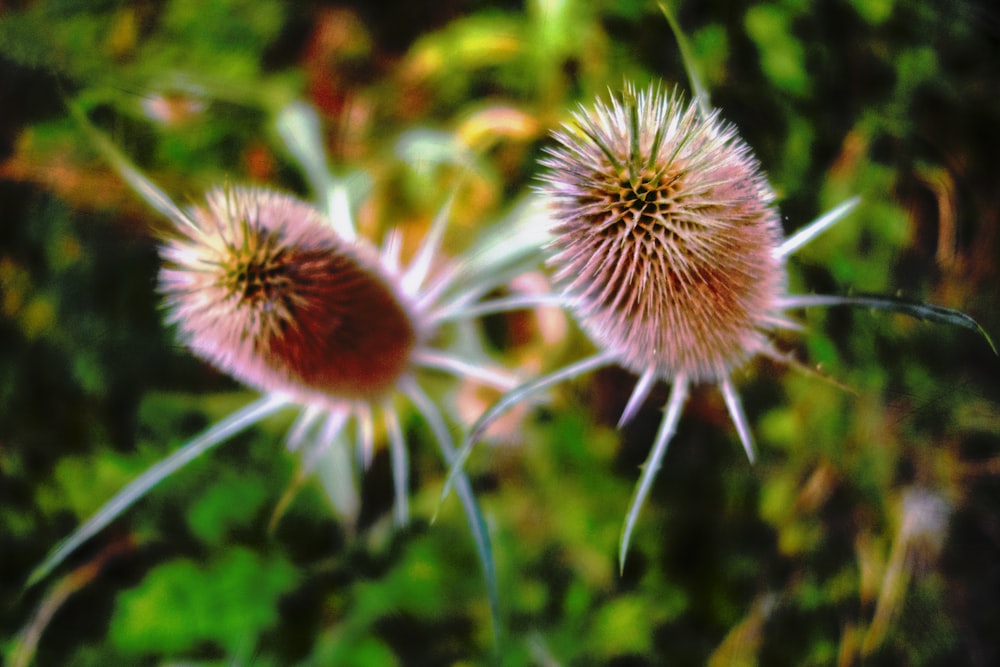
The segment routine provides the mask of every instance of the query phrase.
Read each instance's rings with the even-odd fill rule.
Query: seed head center
[[[235,253],[232,259],[232,267],[221,276],[220,286],[232,297],[238,298],[244,303],[252,307],[270,304],[280,300],[286,300],[292,285],[292,278],[286,250],[277,246],[276,239],[262,230],[258,230],[255,236],[260,236],[260,245],[245,252]]]

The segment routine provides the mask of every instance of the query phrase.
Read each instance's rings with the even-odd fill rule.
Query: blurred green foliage
[[[739,379],[761,450],[757,466],[746,464],[719,395],[695,392],[639,524],[628,565],[620,576],[615,556],[620,524],[668,390],[658,387],[637,420],[619,433],[612,428],[634,381],[619,371],[602,372],[556,391],[546,405],[528,408],[468,464],[494,536],[504,615],[502,644],[494,646],[474,551],[453,500],[429,526],[444,474],[418,419],[404,424],[411,444],[415,523],[403,532],[390,527],[391,482],[384,452],[365,477],[358,530],[339,524],[319,481],[311,480],[280,517],[272,516],[296,475],[295,462],[279,446],[287,420],[275,417],[165,482],[46,581],[25,590],[24,580],[52,546],[131,478],[250,396],[188,355],[163,326],[155,286],[159,221],[100,159],[63,104],[72,99],[178,202],[222,180],[264,182],[309,195],[271,124],[283,105],[300,97],[319,109],[335,169],[366,174],[370,187],[358,220],[369,235],[398,224],[418,238],[459,177],[465,177],[448,246],[458,248],[503,215],[532,184],[547,133],[579,104],[627,81],[661,79],[686,89],[683,64],[657,3],[559,1],[348,4],[173,0],[135,3],[26,0],[0,11],[0,285],[0,648],[8,665],[206,664],[538,664],[991,665],[1000,659],[994,632],[1000,625],[1000,372],[987,345],[970,333],[876,312],[812,309],[801,316],[805,331],[780,341],[808,370],[758,363]],[[755,149],[779,194],[788,232],[855,193],[864,198],[856,214],[799,252],[789,266],[794,293],[897,292],[968,312],[997,336],[1000,203],[994,162],[1000,150],[1000,13],[988,2],[729,2],[672,2],[713,100]],[[510,315],[486,323],[499,360],[546,368],[588,350],[575,329],[544,347],[532,317]],[[428,146],[446,147],[463,159],[430,155]]]

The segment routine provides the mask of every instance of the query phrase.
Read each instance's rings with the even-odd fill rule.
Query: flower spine
[[[177,225],[182,236],[167,243],[162,252],[167,265],[161,272],[160,284],[168,305],[170,321],[178,326],[182,340],[200,357],[242,381],[261,390],[283,392],[304,401],[328,403],[332,400],[379,398],[395,387],[396,381],[407,368],[418,337],[417,328],[401,295],[385,276],[376,251],[359,239],[348,242],[341,238],[314,208],[288,195],[257,188],[222,188],[209,191],[205,205],[192,209],[187,225]]]
[[[683,376],[693,381],[718,382],[756,353],[770,348],[765,331],[773,327],[778,298],[784,293],[784,268],[775,251],[781,241],[781,229],[773,192],[748,146],[714,112],[705,117],[696,105],[654,87],[640,91],[629,85],[622,96],[574,114],[573,121],[554,134],[556,144],[541,163],[547,168],[542,189],[550,202],[553,220],[550,262],[583,328],[600,348],[612,352],[619,364],[640,375],[651,369],[660,380]]]

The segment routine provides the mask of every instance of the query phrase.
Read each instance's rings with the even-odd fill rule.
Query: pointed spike
[[[290,402],[286,396],[270,394],[233,413],[149,468],[120,491],[106,503],[80,527],[58,545],[30,575],[25,586],[31,586],[46,576],[85,542],[123,513],[155,486],[190,462],[226,440],[286,406]]]
[[[375,446],[374,423],[372,413],[367,403],[361,402],[358,406],[356,417],[358,429],[358,444],[362,465],[365,470],[369,469],[373,463]]]
[[[342,428],[347,419],[343,419],[324,428],[324,440],[317,448],[317,453],[322,455],[315,458],[307,468],[305,463],[302,468],[304,476],[315,470],[327,497],[331,503],[337,517],[343,521],[348,532],[353,534],[356,529],[360,512],[361,502],[356,480],[356,470],[352,448]],[[334,421],[335,416],[331,415],[330,422]]]
[[[292,156],[296,161],[317,196],[322,199],[323,205],[327,212],[332,226],[343,238],[350,241],[356,239],[356,232],[349,206],[345,187],[330,172],[326,155],[322,149],[324,145],[319,117],[312,107],[302,101],[295,101],[284,107],[278,114],[275,120],[275,127]]]
[[[779,259],[787,257],[844,218],[860,204],[861,198],[856,196],[845,201],[833,209],[822,215],[783,241],[773,252],[774,256]]]
[[[394,511],[397,526],[403,527],[408,523],[409,515],[408,491],[409,481],[409,460],[405,441],[395,408],[390,404],[386,404],[383,409],[385,424],[389,438],[390,452],[394,492],[395,496]]]
[[[507,283],[513,278],[528,270],[534,269],[541,256],[541,249],[549,239],[550,220],[546,206],[540,196],[532,195],[524,198],[514,206],[510,213],[474,242],[472,247],[462,255],[464,260],[442,268],[416,301],[416,309],[451,312],[469,304],[491,290]],[[454,287],[458,288],[457,293],[443,298]]]
[[[383,265],[390,275],[398,275],[400,270],[400,260],[403,238],[402,231],[398,228],[393,228],[387,235],[384,241],[381,253],[383,261]]]
[[[499,646],[500,634],[500,610],[496,571],[489,531],[466,475],[463,472],[456,477],[454,484],[472,533],[487,588],[488,598],[494,630],[495,641]],[[429,426],[441,450],[446,465],[450,465],[455,461],[457,454],[447,427],[436,406],[412,378],[407,378],[402,381],[402,390],[408,396]],[[434,512],[435,518],[441,504]]]
[[[560,383],[614,362],[615,356],[608,351],[603,351],[544,376],[525,383],[511,390],[503,396],[478,419],[465,439],[452,464],[441,495],[443,500],[449,493],[455,478],[462,473],[463,467],[473,448],[490,426],[509,409],[536,393]]]
[[[647,161],[645,165],[645,170],[653,170],[657,163],[661,146],[664,138],[666,135],[667,124],[663,123],[657,123],[656,128]],[[655,179],[659,178],[667,167],[666,165],[657,170],[655,174]],[[659,89],[657,89],[657,97],[659,97]]]
[[[346,185],[339,181],[331,184],[327,191],[326,197],[329,222],[341,237],[348,241],[353,241],[358,237],[350,207],[350,203]]]
[[[524,263],[537,261],[541,254],[540,248],[549,240],[550,214],[545,200],[538,194],[533,192],[517,201],[509,213],[483,233],[473,244],[469,251],[463,254],[465,261],[461,268],[464,280],[476,282],[478,278],[492,276]]]
[[[443,234],[448,222],[457,193],[454,189],[431,223],[430,228],[402,280],[404,291],[411,295],[416,295],[420,290],[429,272],[435,256],[439,251]]]
[[[662,463],[662,459],[675,432],[683,407],[688,395],[688,381],[685,375],[679,375],[674,381],[663,418],[649,456],[645,462],[624,522],[619,545],[619,559],[620,573],[624,571],[624,567],[632,533],[643,505]]]
[[[693,94],[697,101],[703,116],[707,118],[711,112],[710,96],[697,70],[696,61],[686,36],[682,30],[673,13],[665,2],[661,0],[657,4],[669,24],[681,55]]]
[[[328,167],[326,156],[322,149],[323,143],[320,119],[315,109],[305,102],[296,100],[288,104],[279,111],[274,120],[275,128],[312,188],[319,195],[323,195],[333,180]]]
[[[973,318],[960,311],[923,302],[897,297],[878,295],[841,296],[837,295],[791,295],[780,299],[779,306],[784,309],[820,306],[826,307],[837,306],[852,306],[900,313],[924,321],[928,321],[961,327],[977,333],[983,337],[995,355],[1000,355],[994,342],[986,330]]]
[[[304,486],[307,479],[306,475],[302,473],[300,468],[282,494],[274,508],[269,519],[266,532],[269,536],[273,536],[277,529],[279,523],[282,518],[294,499]]]
[[[615,170],[622,171],[622,166],[613,150],[607,144],[598,134],[595,128],[581,121],[578,127],[603,153],[608,158],[609,162]]]
[[[787,365],[794,370],[821,381],[846,393],[859,397],[858,392],[849,386],[837,381],[821,372],[819,368],[815,368],[806,364],[787,353],[781,353],[771,346],[761,350],[760,354],[770,359],[779,364]]]
[[[632,419],[641,407],[653,386],[658,378],[658,374],[654,367],[645,371],[640,377],[636,384],[624,410],[618,422],[617,427],[621,428]]]
[[[303,409],[293,424],[286,437],[286,449],[290,452],[295,452],[302,448],[307,439],[312,436],[313,444],[306,447],[305,454],[306,458],[316,448],[315,441],[320,436],[314,432],[316,423],[323,414],[323,409],[311,405]],[[307,480],[307,464],[301,463],[294,478],[278,501],[269,520],[267,530],[268,534],[273,534],[281,518]]]
[[[459,377],[470,378],[503,391],[511,390],[516,384],[517,378],[507,371],[482,365],[441,352],[420,349],[413,354],[413,363],[418,366],[447,372]]]
[[[154,209],[175,223],[190,229],[199,230],[198,225],[157,186],[139,171],[132,163],[108,138],[93,125],[79,106],[74,103],[67,103],[71,114],[95,144],[100,153],[133,189]]]
[[[628,169],[631,187],[635,190],[639,184],[641,177],[638,168],[641,156],[640,138],[641,140],[640,127],[639,108],[641,97],[637,98],[635,90],[630,87],[625,93],[629,113],[630,139]]]
[[[730,378],[727,377],[719,384],[728,410],[750,463],[755,463],[755,449],[753,436],[743,409],[741,400]]]
[[[305,473],[312,472],[327,451],[337,440],[349,417],[348,410],[339,410],[327,413],[327,417],[322,427],[309,444],[308,450],[303,452],[302,461],[302,467]]]
[[[434,315],[460,312],[467,307],[475,307],[475,302],[491,291],[509,284],[513,280],[526,272],[537,268],[537,262],[530,260],[510,267],[482,270],[478,267],[473,267],[471,261],[447,267],[417,301],[418,307],[433,308]],[[458,290],[439,303],[439,297],[456,285]]]
[[[313,429],[319,417],[322,413],[321,409],[315,406],[307,406],[300,414],[293,424],[286,437],[286,449],[291,452],[299,451],[307,437]]]

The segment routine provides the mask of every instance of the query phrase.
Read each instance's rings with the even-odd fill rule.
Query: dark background
[[[455,170],[416,163],[399,147],[406,138],[452,137],[477,151],[470,188],[457,210],[452,248],[494,222],[533,184],[546,134],[578,104],[629,81],[687,85],[677,45],[657,6],[641,2],[407,2],[335,4],[237,0],[120,3],[51,0],[0,5],[0,647],[8,664],[480,664],[499,652],[503,664],[993,665],[1000,659],[1000,361],[974,332],[863,309],[812,310],[803,316],[804,331],[778,342],[819,376],[770,362],[754,364],[737,378],[760,448],[756,466],[747,463],[715,389],[695,391],[638,527],[626,569],[618,573],[617,534],[669,388],[659,386],[633,426],[613,430],[634,380],[622,371],[601,372],[559,388],[545,406],[524,411],[496,448],[479,448],[468,466],[493,533],[504,619],[502,644],[496,648],[476,558],[460,514],[450,510],[428,525],[445,474],[417,419],[408,417],[415,516],[410,529],[391,531],[389,465],[382,454],[364,480],[361,530],[352,536],[335,517],[318,483],[306,487],[272,531],[268,523],[299,462],[282,448],[283,421],[272,419],[166,481],[45,580],[25,588],[26,577],[50,549],[138,473],[253,396],[187,353],[163,324],[156,284],[159,219],[101,158],[66,106],[73,101],[158,185],[183,203],[224,179],[262,182],[310,196],[272,127],[275,114],[291,99],[306,99],[320,111],[332,165],[372,179],[360,222],[370,236],[400,224],[419,236],[447,195]],[[756,151],[778,193],[789,233],[851,195],[863,196],[858,211],[790,261],[791,292],[894,294],[963,310],[998,337],[1000,94],[1000,15],[990,2],[806,1],[769,3],[683,2],[673,5],[716,106]],[[571,326],[547,344],[527,316],[487,321],[499,360],[548,369],[587,353],[589,343]]]

